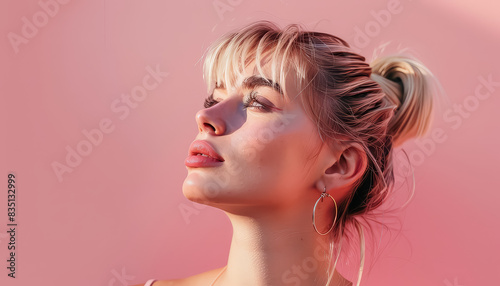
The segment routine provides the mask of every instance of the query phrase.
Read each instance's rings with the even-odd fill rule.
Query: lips
[[[196,140],[191,143],[188,156],[185,161],[185,165],[189,167],[208,167],[217,166],[221,164],[224,160],[207,141],[201,140]]]

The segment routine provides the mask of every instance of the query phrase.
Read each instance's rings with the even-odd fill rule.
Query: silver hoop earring
[[[324,190],[321,194],[320,199],[319,197],[315,204],[313,210],[312,218],[312,222],[314,229],[317,233],[321,235],[325,235],[331,232],[336,222],[338,212],[337,205],[336,201],[335,200],[331,195],[326,192],[326,187],[325,185]],[[328,231],[324,233],[320,233],[317,228],[316,226],[315,219],[315,214],[316,208],[318,204],[321,200],[322,203],[325,197],[329,197],[334,202],[335,208],[335,217],[333,222],[332,225]]]

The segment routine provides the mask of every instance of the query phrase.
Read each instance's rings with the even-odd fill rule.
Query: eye
[[[205,99],[204,103],[204,107],[207,108],[211,107],[220,102],[216,101],[213,97],[213,94],[212,94],[210,95]]]
[[[245,101],[243,105],[244,107],[244,109],[246,109],[250,107],[255,108],[260,111],[270,112],[272,108],[260,102],[256,96],[257,92],[253,91],[249,94],[249,95],[247,99]]]

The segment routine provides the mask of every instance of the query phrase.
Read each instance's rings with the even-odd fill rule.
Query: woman
[[[389,197],[394,181],[392,158],[394,148],[410,138],[423,135],[429,128],[433,102],[430,86],[435,82],[432,75],[421,63],[408,57],[396,56],[381,58],[368,65],[363,57],[355,53],[344,40],[328,34],[304,31],[297,25],[290,25],[282,30],[271,22],[256,22],[236,32],[225,35],[210,47],[204,62],[204,75],[210,96],[205,100],[205,107],[196,114],[199,133],[191,145],[185,163],[189,172],[183,184],[183,193],[189,200],[219,208],[227,214],[233,226],[233,235],[227,266],[187,278],[167,281],[148,280],[147,285],[353,285],[335,269],[342,244],[351,229],[359,234],[361,256],[356,285],[361,281],[365,251],[364,236],[365,231],[360,221],[362,217],[376,209]]]

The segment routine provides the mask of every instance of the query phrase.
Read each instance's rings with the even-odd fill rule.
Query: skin
[[[258,74],[252,62],[234,89],[215,89],[213,96],[218,103],[197,113],[196,120],[199,129],[198,140],[207,140],[225,160],[221,166],[205,168],[189,168],[183,186],[183,193],[189,200],[219,208],[227,214],[233,226],[233,235],[226,269],[214,285],[325,285],[327,280],[326,270],[327,262],[321,257],[327,252],[328,236],[321,236],[312,228],[312,208],[326,185],[329,194],[339,203],[347,194],[356,180],[362,176],[367,164],[366,156],[359,146],[334,144],[330,147],[321,141],[315,125],[306,114],[298,96],[300,89],[295,84],[293,71],[288,73],[285,97],[272,88],[265,86],[252,88],[258,93],[257,98],[260,102],[278,108],[267,112],[258,108],[259,104],[255,102],[245,110],[243,103],[251,90],[245,89],[241,85],[244,79]],[[154,282],[154,286],[179,285],[209,285],[223,268],[219,268],[183,279]],[[317,212],[317,224],[322,232],[328,230],[334,218],[335,209],[331,199],[326,199]],[[336,271],[330,285],[352,285]],[[264,65],[264,72],[269,75],[270,68]]]

